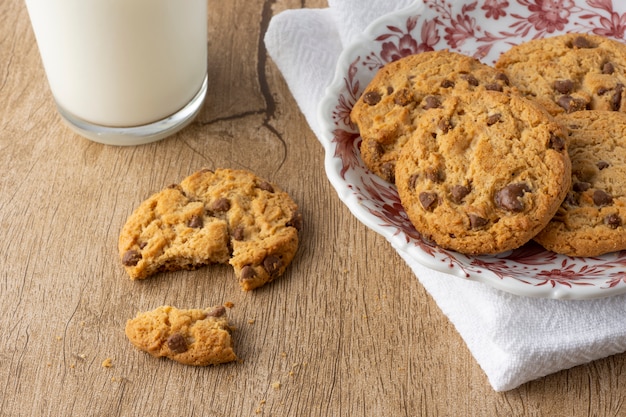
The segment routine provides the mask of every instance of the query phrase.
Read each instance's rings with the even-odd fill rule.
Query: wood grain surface
[[[45,416],[601,416],[626,415],[625,355],[618,355],[551,375],[504,393],[495,393],[460,337],[390,244],[356,220],[339,200],[323,171],[323,148],[308,127],[277,68],[267,55],[262,40],[271,17],[285,8],[326,7],[326,0],[209,0],[209,97],[197,121],[175,136],[156,143],[135,147],[108,147],[80,138],[60,122],[49,90],[23,0],[0,0],[0,307],[0,417]],[[299,253],[283,278],[254,292],[241,291],[229,266],[213,266],[194,271],[165,273],[141,282],[132,282],[121,267],[116,248],[119,231],[131,211],[149,195],[203,167],[245,168],[281,185],[301,206],[305,221]],[[232,301],[229,317],[237,328],[233,335],[240,362],[215,367],[195,368],[152,357],[133,348],[123,334],[126,321],[140,311],[167,304],[183,308],[199,308]]]

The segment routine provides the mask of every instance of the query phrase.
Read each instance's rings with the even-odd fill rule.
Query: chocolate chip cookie
[[[626,218],[626,114],[606,111],[587,111],[558,116],[557,120],[561,122],[569,129],[568,150],[572,164],[572,183],[567,196],[554,217],[546,227],[535,237],[536,241],[549,250],[571,256],[595,256],[614,251],[626,249],[626,229],[624,225]]]
[[[183,269],[193,269],[212,263],[231,263],[242,289],[247,291],[259,287],[283,274],[295,255],[299,242],[298,232],[302,225],[302,219],[296,203],[276,185],[243,170],[218,169],[214,171],[202,170],[155,194],[142,203],[129,217],[120,234],[118,246],[122,264],[132,279],[142,279],[159,272]]]
[[[353,108],[350,119],[358,126],[362,138],[361,151],[362,158],[366,166],[377,175],[390,182],[394,182],[395,165],[401,148],[415,130],[415,121],[426,110],[439,106],[441,101],[449,94],[458,92],[494,90],[499,91],[509,90],[508,81],[503,73],[471,57],[445,50],[425,52],[409,56],[388,64],[378,71]]]
[[[427,111],[416,123],[417,129],[404,146],[396,167],[396,183],[402,203],[411,221],[422,236],[445,248],[472,255],[498,253],[519,247],[531,239],[548,223],[559,207],[570,187],[571,173],[564,129],[539,105],[518,95],[487,91],[447,96],[438,107]]]
[[[231,328],[225,315],[226,311],[223,306],[212,307],[204,310],[198,309],[181,310],[171,306],[161,306],[154,310],[146,312],[138,313],[136,317],[128,321],[125,328],[126,336],[135,347],[156,357],[165,357],[184,364],[199,366],[215,365],[235,361],[237,357],[234,351],[231,336]]]
[[[626,44],[608,38],[595,35],[570,33],[553,37],[533,40],[513,47],[502,55],[494,66],[505,73],[512,84],[523,94],[538,101],[553,115],[584,110],[626,111],[626,96],[624,89],[626,82]]]

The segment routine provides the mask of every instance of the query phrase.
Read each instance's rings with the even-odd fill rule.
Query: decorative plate
[[[389,14],[374,22],[357,42],[345,49],[339,60],[335,77],[319,107],[319,113],[326,153],[326,172],[340,198],[360,221],[382,235],[399,251],[425,267],[485,283],[499,289],[523,296],[566,299],[585,299],[609,296],[626,292],[626,251],[590,258],[575,258],[552,253],[533,243],[496,256],[468,256],[441,248],[422,238],[409,221],[401,204],[395,188],[366,169],[360,157],[360,137],[356,128],[349,120],[349,114],[355,102],[381,66],[404,56],[430,50],[447,49],[473,56],[488,64],[493,64],[502,52],[523,41],[570,32],[594,33],[623,41],[626,29],[626,3],[621,0],[484,0],[475,1],[425,0],[416,2],[406,9]]]

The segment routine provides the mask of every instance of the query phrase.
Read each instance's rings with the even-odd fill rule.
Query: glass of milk
[[[136,145],[159,140],[176,132],[192,121],[202,107],[207,89],[207,0],[25,0],[52,94],[62,117],[70,127],[83,136],[100,143],[116,145]]]

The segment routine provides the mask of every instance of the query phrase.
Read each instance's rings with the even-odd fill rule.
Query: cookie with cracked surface
[[[128,320],[125,329],[126,336],[135,347],[156,357],[166,357],[182,364],[200,366],[215,365],[235,361],[237,357],[234,351],[231,336],[231,327],[227,320],[225,308],[221,306],[204,309],[192,309],[184,310],[169,306],[162,306],[151,311],[138,313],[135,318]]]
[[[626,112],[626,93],[624,89],[626,82],[626,44],[603,36],[571,33],[557,36],[529,41],[513,47],[501,55],[494,67],[505,73],[513,86],[526,96],[535,99],[553,115],[585,110],[602,110]]]
[[[440,108],[425,113],[416,124],[418,128],[402,150],[396,169],[396,183],[402,203],[411,221],[422,236],[445,248],[472,255],[499,253],[519,247],[528,241],[548,223],[564,199],[570,184],[571,174],[564,129],[546,111],[535,103],[519,96],[493,92],[475,92],[446,97]]]
[[[416,128],[415,121],[424,111],[439,106],[442,99],[451,93],[479,90],[509,91],[508,82],[503,73],[471,57],[445,50],[424,52],[406,57],[386,65],[378,71],[354,106],[351,112],[351,121],[357,125],[362,138],[361,155],[366,166],[377,175],[390,182],[394,183],[395,165],[401,149]]]
[[[564,124],[569,130],[569,144],[568,151],[572,164],[572,184],[568,194],[557,213],[547,226],[535,237],[536,241],[549,250],[571,256],[596,256],[626,248],[626,114],[604,111],[587,111],[558,116],[557,120]]]
[[[299,242],[298,232],[302,225],[301,215],[295,202],[277,186],[247,171],[241,170],[218,169],[214,171],[202,170],[187,177],[179,184],[173,185],[155,194],[139,205],[128,219],[120,234],[118,245],[121,261],[131,279],[142,279],[162,271],[193,269],[212,263],[231,263],[242,289],[249,290],[259,287],[283,274],[295,255]]]

